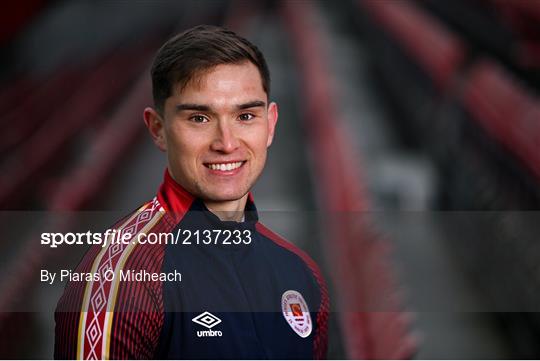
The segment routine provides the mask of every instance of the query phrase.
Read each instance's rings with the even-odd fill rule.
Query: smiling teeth
[[[212,164],[208,164],[208,168],[212,169],[213,170],[228,171],[233,170],[240,167],[241,166],[243,162],[236,162],[234,163]]]

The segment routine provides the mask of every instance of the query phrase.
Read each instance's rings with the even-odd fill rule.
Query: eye
[[[205,117],[207,116],[197,114],[190,117],[189,120],[190,120],[196,123],[203,123],[208,121],[209,120]]]
[[[254,118],[254,116],[252,114],[248,113],[242,113],[244,114],[240,114],[239,119],[243,121],[248,121]]]

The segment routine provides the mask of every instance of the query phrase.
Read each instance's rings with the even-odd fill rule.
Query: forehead
[[[238,100],[238,98],[247,98],[251,99],[256,98],[266,99],[266,93],[263,88],[261,75],[257,67],[252,62],[245,62],[237,64],[221,64],[206,70],[196,75],[181,89],[179,85],[175,86],[171,96],[184,102],[195,101],[204,101],[209,102],[219,100]]]

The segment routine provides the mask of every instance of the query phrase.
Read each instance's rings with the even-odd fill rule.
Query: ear
[[[153,141],[160,150],[164,152],[167,150],[167,146],[165,136],[165,131],[163,122],[163,118],[158,114],[156,110],[150,107],[146,107],[143,114],[145,124],[150,134]]]
[[[267,147],[269,147],[272,143],[277,122],[278,118],[278,107],[276,103],[275,102],[271,102],[268,107],[268,134]]]

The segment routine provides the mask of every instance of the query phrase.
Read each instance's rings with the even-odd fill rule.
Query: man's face
[[[260,73],[255,65],[248,61],[240,64],[217,65],[186,85],[183,90],[173,89],[173,95],[165,100],[162,132],[164,143],[160,148],[167,152],[169,169],[174,179],[192,194],[207,201],[218,202],[238,200],[247,194],[261,173],[266,160],[267,150],[272,141],[277,117],[277,107],[275,103],[268,104],[267,95],[263,89]]]

